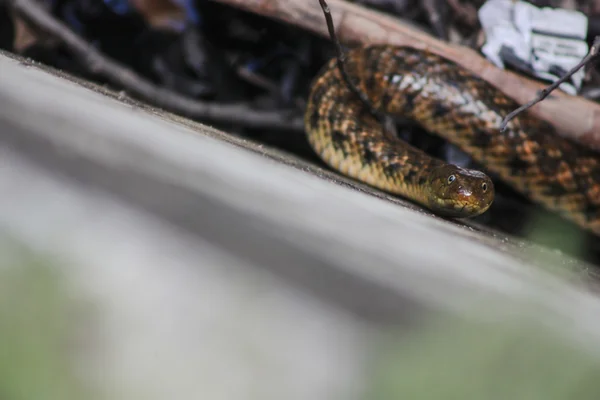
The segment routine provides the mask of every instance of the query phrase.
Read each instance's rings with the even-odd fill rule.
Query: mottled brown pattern
[[[388,114],[404,116],[414,120],[427,130],[440,136],[459,147],[514,188],[536,202],[591,231],[600,235],[600,154],[558,135],[553,127],[525,112],[511,121],[505,132],[498,131],[502,118],[519,105],[490,84],[451,61],[434,54],[411,48],[386,45],[374,45],[353,49],[347,53],[347,70],[375,106]],[[380,125],[346,86],[333,59],[323,69],[314,82],[309,98],[305,121],[309,141],[316,152],[334,169],[375,187],[398,194],[431,208],[427,196],[428,176],[432,170],[444,163],[398,139],[392,140],[385,136]]]

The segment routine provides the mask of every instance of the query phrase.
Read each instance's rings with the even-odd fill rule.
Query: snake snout
[[[454,199],[453,206],[457,214],[457,217],[471,217],[479,215],[487,210],[491,204],[487,200],[485,196],[481,193],[477,193],[473,188],[467,186],[459,185],[456,191]]]
[[[472,217],[480,215],[489,209],[494,199],[494,185],[490,178],[485,175],[476,179],[470,180],[464,185],[459,185],[456,194],[458,204],[462,204],[461,209],[461,213],[466,217]]]
[[[466,201],[467,201],[473,197],[473,191],[470,189],[461,185],[459,185],[457,191],[457,195],[461,200]]]
[[[489,177],[481,172],[462,168],[451,165],[445,165],[434,172],[430,183],[432,190],[432,209],[438,213],[445,216],[457,218],[467,218],[476,216],[485,212],[492,204],[494,197],[494,188],[493,183]]]

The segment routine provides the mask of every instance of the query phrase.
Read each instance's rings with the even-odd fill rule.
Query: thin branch
[[[263,76],[252,71],[246,67],[240,67],[235,70],[239,77],[252,84],[264,90],[269,92],[274,95],[281,96],[280,91],[280,87],[276,83],[269,79]],[[299,109],[304,109],[306,106],[304,99],[300,97],[292,99],[295,106]]]
[[[280,129],[300,131],[304,130],[303,120],[297,111],[269,111],[254,109],[245,104],[240,103],[232,104],[219,104],[202,102],[173,92],[155,85],[100,52],[51,15],[40,5],[32,0],[6,0],[20,16],[37,28],[56,38],[66,45],[73,54],[80,58],[82,62],[91,72],[102,76],[112,83],[123,88],[129,92],[155,105],[186,116],[202,120],[233,122],[247,127]]]
[[[381,121],[384,117],[384,115],[381,111],[376,109],[368,97],[351,79],[345,67],[346,59],[346,55],[336,34],[333,21],[329,7],[325,0],[319,0],[322,9],[325,17],[330,37],[336,47],[337,59],[337,65],[344,80],[348,87],[361,101],[368,109],[372,115]]]
[[[423,0],[422,5],[426,12],[430,23],[435,33],[441,40],[448,41],[448,31],[445,22],[442,17],[438,9],[438,4],[436,4],[436,0]]]
[[[597,57],[600,50],[600,36],[597,36],[594,40],[594,42],[588,54],[575,66],[562,77],[547,87],[540,91],[537,97],[513,111],[504,118],[500,126],[500,130],[504,131],[509,121],[529,108],[543,100],[562,83],[568,79],[581,68]]]

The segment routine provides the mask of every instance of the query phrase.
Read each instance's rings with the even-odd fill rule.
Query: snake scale
[[[418,49],[388,45],[370,45],[351,49],[346,54],[346,70],[359,89],[366,94],[372,106],[390,115],[411,119],[428,131],[442,137],[467,153],[490,173],[496,176],[531,200],[600,236],[600,154],[559,135],[551,125],[526,112],[514,117],[502,133],[499,129],[502,118],[520,105],[486,81],[455,63],[438,55]],[[494,200],[494,188],[492,180],[482,172],[455,166],[433,157],[403,141],[385,134],[382,124],[369,112],[368,108],[346,85],[334,58],[324,66],[312,83],[305,115],[305,127],[309,143],[318,156],[334,170],[371,186],[406,198],[438,214],[451,217],[471,217],[485,212]]]

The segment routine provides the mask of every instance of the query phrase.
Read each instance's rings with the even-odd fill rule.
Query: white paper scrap
[[[486,37],[486,42],[482,49],[483,54],[493,63],[500,68],[510,66],[546,80],[553,82],[565,74],[585,57],[589,50],[586,40],[588,25],[588,20],[584,13],[570,10],[547,8],[538,8],[524,1],[502,0],[488,0],[478,11],[479,18]],[[568,80],[560,85],[560,89],[574,96],[580,88],[584,75],[583,67]]]

